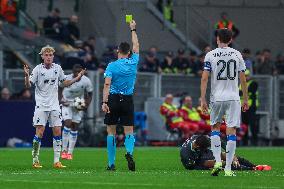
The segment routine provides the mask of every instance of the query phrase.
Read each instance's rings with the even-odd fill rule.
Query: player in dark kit
[[[204,135],[195,135],[188,139],[183,143],[183,144],[180,151],[180,155],[181,161],[184,167],[189,170],[208,170],[214,167],[215,161],[215,159],[213,153],[210,149],[210,139],[208,136]],[[233,170],[260,170],[258,171],[267,170],[271,170],[271,166],[265,165],[257,165],[252,163],[244,158],[238,156],[234,156],[232,167]],[[226,155],[223,151],[221,156],[222,160],[223,166],[224,168]],[[225,151],[225,143],[220,144]]]

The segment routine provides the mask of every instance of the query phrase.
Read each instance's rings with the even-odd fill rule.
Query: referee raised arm
[[[109,63],[104,74],[105,81],[104,85],[103,94],[102,110],[106,113],[105,116],[104,122],[107,126],[107,130],[108,134],[107,139],[108,163],[107,170],[115,171],[116,140],[115,142],[116,129],[116,125],[120,124],[124,126],[126,152],[125,157],[128,163],[128,167],[130,171],[135,171],[135,163],[133,159],[133,154],[135,139],[133,134],[134,120],[134,113],[133,94],[137,71],[137,67],[139,59],[139,45],[137,36],[136,31],[136,24],[134,20],[130,22],[130,30],[132,38],[132,43],[133,47],[131,53],[130,46],[127,42],[122,42],[118,47],[117,54],[118,52],[118,60],[113,62]]]

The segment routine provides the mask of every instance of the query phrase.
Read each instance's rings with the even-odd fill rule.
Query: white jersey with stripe
[[[48,70],[43,63],[36,66],[33,70],[31,75],[30,76],[30,82],[34,84],[35,86],[35,95],[36,107],[40,110],[45,111],[60,110],[58,96],[58,90],[59,84],[60,84],[65,80],[65,76],[63,71],[60,65],[54,63],[53,62],[51,66]]]
[[[84,98],[84,92],[91,92],[93,91],[93,87],[91,82],[89,78],[85,76],[82,76],[80,80],[67,87],[64,88],[62,93],[63,97],[63,100],[66,101],[73,102],[76,97]],[[68,80],[72,80],[74,78],[72,73],[66,76],[67,81]]]
[[[245,63],[240,52],[232,48],[228,47],[224,47],[222,48],[217,48],[207,53],[204,60],[204,70],[211,72],[211,88],[210,101],[212,102],[223,101],[240,100],[239,93],[238,83],[239,73],[241,72],[245,72],[246,68]]]

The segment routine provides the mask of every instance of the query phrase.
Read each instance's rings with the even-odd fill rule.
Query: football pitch
[[[31,168],[31,149],[0,149],[0,189],[9,188],[17,188],[24,189],[39,188],[43,189],[48,188],[56,189],[73,188],[79,189],[92,188],[114,189],[119,188],[125,189],[130,188],[182,188],[203,189],[212,188],[221,189],[225,188],[234,189],[280,189],[284,188],[284,148],[238,148],[237,154],[246,158],[257,164],[268,164],[272,166],[272,171],[249,171],[237,172],[237,177],[224,177],[223,172],[217,177],[211,177],[209,171],[188,171],[183,168],[180,162],[179,155],[179,148],[171,147],[136,147],[134,156],[136,161],[136,172],[129,172],[127,168],[127,164],[124,156],[125,150],[122,146],[117,152],[116,165],[117,171],[108,173],[105,169],[107,164],[107,154],[105,148],[76,148],[74,154],[74,159],[71,161],[62,161],[68,168],[57,170],[52,167],[53,161],[53,152],[51,148],[41,148],[40,158],[43,168],[39,170]]]

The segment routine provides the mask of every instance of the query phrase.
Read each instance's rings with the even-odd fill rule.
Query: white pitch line
[[[165,188],[170,186],[166,184],[164,185],[160,184],[144,183],[127,183],[109,182],[92,182],[88,181],[86,182],[80,182],[80,184],[95,185],[105,185],[114,186],[112,185],[119,186],[143,186],[147,187],[151,186],[152,187],[157,186]],[[48,181],[24,180],[20,180],[4,179],[0,179],[0,182],[16,182],[35,183],[43,183],[62,184],[78,184],[78,182],[62,181],[56,181],[56,183],[52,181]],[[230,186],[230,188],[237,189],[280,189],[280,187],[272,187],[266,186],[268,187],[262,186]],[[202,185],[174,185],[174,187],[190,188],[194,187],[203,188],[208,188],[208,186]],[[221,188],[227,188],[227,186],[225,186]],[[220,186],[217,187],[220,188]]]
[[[31,172],[13,172],[9,174],[16,175],[33,175],[38,173],[40,172],[29,171]],[[68,172],[68,174],[91,174],[91,173],[90,171],[86,171],[80,172],[81,171],[77,172]],[[53,172],[48,172],[44,173],[41,174],[44,174],[49,175],[54,174]],[[64,171],[60,172],[58,172],[55,174],[66,174],[66,172],[62,172]]]

